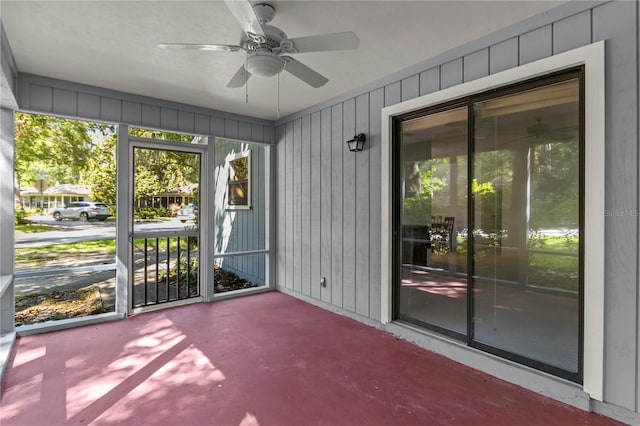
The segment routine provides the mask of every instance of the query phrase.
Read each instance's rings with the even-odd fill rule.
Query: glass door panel
[[[467,158],[467,107],[462,107],[401,122],[399,159],[400,173],[400,232],[401,284],[397,291],[399,317],[408,321],[431,326],[466,335],[467,307],[467,252],[466,248],[468,163]]]
[[[579,370],[580,334],[579,242],[580,236],[580,152],[579,129],[580,119],[579,80],[575,79],[480,102],[474,104],[474,139],[472,188],[474,217],[473,230],[473,341],[574,373]]]

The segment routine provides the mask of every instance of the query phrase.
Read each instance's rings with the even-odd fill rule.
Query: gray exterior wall
[[[629,214],[606,217],[604,399],[607,404],[594,403],[597,410],[639,422],[640,392],[639,344],[640,340],[638,274],[638,211],[639,121],[638,40],[639,5],[637,1],[572,2],[460,47],[330,101],[276,122],[277,158],[277,241],[276,284],[285,292],[376,326],[380,318],[380,292],[381,220],[380,216],[381,142],[381,108],[601,40],[606,40],[606,209]],[[355,154],[347,151],[344,142],[360,132],[367,134],[366,150]],[[327,288],[320,286],[320,277],[327,277]]]
[[[3,81],[2,90],[8,90],[11,92],[10,96],[14,98],[13,94],[17,93],[17,89],[18,73],[14,57],[5,32],[2,22],[0,22],[0,66],[2,70],[2,77]],[[3,92],[3,99],[6,95]]]
[[[5,242],[14,240],[14,196],[13,173],[14,151],[14,117],[13,110],[16,106],[15,92],[17,80],[17,73],[16,64],[3,27],[0,21],[0,185],[0,212],[0,274],[0,378],[2,377],[10,355],[10,351],[15,340],[14,323],[14,288],[13,284],[14,262],[14,246]]]
[[[265,170],[265,148],[262,146],[222,140],[217,140],[215,147],[215,155],[216,159],[215,170],[216,181],[215,196],[215,230],[216,254],[266,249],[265,242],[266,231],[265,214],[266,205],[265,194],[266,189]],[[251,210],[226,210],[226,184],[229,170],[225,160],[229,154],[237,154],[246,150],[250,150],[250,196]],[[264,285],[266,281],[265,254],[246,256],[238,256],[223,258],[217,260],[223,268],[236,274],[258,285]]]
[[[262,143],[273,143],[273,123],[267,120],[263,120],[141,96],[28,74],[20,73],[18,77],[18,94],[17,99],[20,109],[25,111],[113,123],[120,123],[148,128],[203,135],[216,136]]]

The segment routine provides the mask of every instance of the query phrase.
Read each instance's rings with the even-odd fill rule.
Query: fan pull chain
[[[245,103],[248,104],[248,99],[249,99],[248,95],[248,91],[249,79],[247,67],[248,63],[248,54],[246,54],[245,57],[245,63],[244,67],[245,73]]]
[[[278,73],[277,76],[277,82],[278,80],[277,89],[277,119],[281,118],[280,117],[280,73]]]

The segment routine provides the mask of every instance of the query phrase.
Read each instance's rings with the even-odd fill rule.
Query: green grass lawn
[[[15,231],[18,231],[26,233],[38,233],[51,231],[57,229],[53,226],[48,225],[32,224],[22,224],[20,225],[15,225]]]
[[[84,257],[95,255],[106,255],[115,254],[116,250],[115,238],[86,241],[72,243],[56,244],[30,248],[20,248],[15,250],[15,262],[30,263],[37,265],[49,261],[70,256],[76,256],[81,255]],[[173,237],[169,239],[169,251],[173,252],[177,250],[177,239]],[[167,238],[160,238],[158,242],[159,250],[162,252],[166,251]],[[135,249],[141,252],[144,250],[144,240],[136,240],[135,245]],[[155,238],[148,241],[147,249],[151,251],[155,250]],[[187,246],[186,238],[182,237],[180,245],[181,251],[185,250]],[[196,241],[191,238],[191,251],[197,247]]]
[[[65,256],[82,254],[83,255],[108,254],[115,254],[116,249],[115,238],[110,239],[96,240],[62,244],[56,244],[30,248],[20,248],[15,250],[15,256],[16,262],[42,262]]]
[[[529,240],[529,249],[535,249],[576,253],[577,253],[579,246],[579,237],[576,235],[570,235],[568,236],[532,236]]]

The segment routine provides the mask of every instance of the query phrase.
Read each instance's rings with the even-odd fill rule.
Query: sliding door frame
[[[394,266],[397,254],[393,251],[394,241],[399,237],[394,222],[394,206],[393,152],[394,122],[396,117],[448,102],[482,94],[546,76],[569,69],[584,66],[585,72],[583,100],[584,104],[584,168],[587,172],[584,178],[584,187],[589,188],[589,192],[584,194],[583,208],[584,214],[583,226],[585,231],[581,238],[584,252],[582,272],[585,276],[583,323],[581,330],[584,344],[581,353],[583,360],[583,388],[593,399],[602,400],[603,387],[604,319],[604,158],[604,42],[599,42],[489,76],[385,108],[382,112],[382,136],[383,140],[382,159],[382,258],[381,273],[384,281],[381,290],[381,321],[385,324],[394,320],[393,296],[395,276]]]

